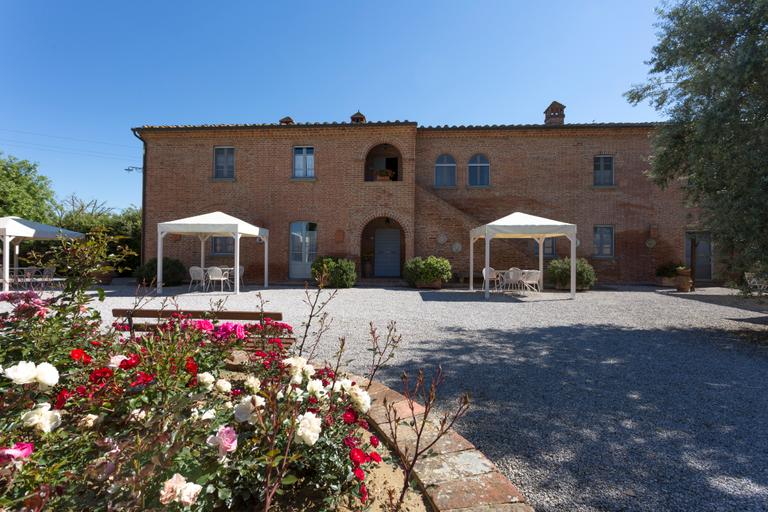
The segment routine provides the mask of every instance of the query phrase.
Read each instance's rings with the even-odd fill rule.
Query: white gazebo
[[[212,236],[230,236],[234,238],[234,267],[236,275],[234,281],[234,291],[237,295],[240,290],[239,284],[240,248],[240,237],[255,237],[264,242],[264,287],[268,288],[268,249],[269,229],[258,227],[222,212],[217,211],[210,213],[157,224],[157,291],[162,292],[163,272],[163,239],[168,234],[195,236],[199,238],[201,247],[200,266],[205,268],[205,242]]]
[[[570,290],[571,298],[575,298],[576,288],[576,239],[577,225],[552,220],[519,212],[515,212],[511,214],[487,224],[475,228],[470,231],[470,290],[474,290],[474,242],[481,238],[485,240],[485,267],[490,267],[490,243],[493,238],[521,238],[534,239],[538,244],[540,279],[540,285],[543,289],[543,243],[546,238],[565,236],[570,242],[570,258],[571,262],[570,283]],[[489,284],[487,279],[484,284],[485,297],[488,298],[490,294]]]
[[[60,237],[71,238],[82,238],[84,234],[49,225],[36,222],[13,216],[0,217],[0,236],[2,240],[3,261],[2,268],[3,291],[9,291],[10,283],[10,246],[14,245],[14,267],[18,268],[19,244],[25,240],[54,240]]]

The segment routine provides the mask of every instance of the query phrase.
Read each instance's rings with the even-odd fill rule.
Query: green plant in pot
[[[416,257],[407,261],[404,268],[404,276],[409,285],[413,287],[439,289],[445,281],[446,282],[452,278],[452,274],[450,262],[445,258],[434,256],[430,256],[426,258]]]
[[[680,263],[669,262],[664,264],[657,267],[656,271],[656,275],[661,281],[662,286],[670,286],[668,287],[676,286],[677,269],[685,266]]]
[[[183,263],[179,260],[173,258],[163,257],[163,277],[164,285],[169,286],[178,286],[188,278],[187,270]],[[157,274],[157,258],[152,258],[135,270],[134,275],[139,283],[149,287],[155,282]]]
[[[320,287],[341,288],[350,288],[356,283],[357,277],[354,261],[348,259],[335,257],[319,257],[312,263],[312,274]]]
[[[570,258],[556,259],[551,261],[547,269],[547,275],[549,280],[553,282],[556,289],[570,289],[570,280],[571,262]],[[579,258],[576,262],[576,287],[578,291],[584,291],[592,288],[596,282],[596,274],[594,269],[590,263],[584,258]]]

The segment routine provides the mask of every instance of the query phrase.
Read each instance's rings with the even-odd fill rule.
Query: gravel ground
[[[396,320],[405,343],[381,378],[395,388],[401,371],[441,364],[448,376],[441,396],[449,401],[465,390],[472,395],[473,409],[456,427],[524,491],[538,511],[768,511],[768,343],[768,306],[735,296],[723,288],[706,288],[690,295],[644,287],[586,292],[570,302],[566,294],[546,293],[528,298],[494,297],[486,303],[480,295],[458,290],[428,291],[361,288],[340,291],[328,308],[334,319],[331,332],[321,346],[321,357],[331,357],[337,335],[347,336],[352,370],[364,371],[369,320],[383,327],[390,318]],[[301,288],[278,288],[262,292],[270,310],[283,311],[286,321],[298,326],[306,312]],[[129,287],[111,287],[102,309],[133,304],[133,290]],[[206,308],[217,295],[192,293],[179,297],[181,307]],[[255,308],[255,292],[227,297],[228,309]]]

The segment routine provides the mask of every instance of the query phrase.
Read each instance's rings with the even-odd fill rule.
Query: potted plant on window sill
[[[393,172],[387,169],[381,169],[376,172],[376,181],[391,181],[393,174]]]
[[[676,269],[677,278],[676,276],[676,288],[678,292],[690,292],[692,284],[691,275],[691,269],[683,266],[681,266]]]

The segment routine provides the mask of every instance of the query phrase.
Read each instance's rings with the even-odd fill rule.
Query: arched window
[[[435,164],[435,171],[434,184],[435,188],[456,187],[456,163],[454,158],[446,153],[438,157]]]
[[[468,169],[468,182],[469,186],[482,187],[490,186],[490,166],[488,158],[482,154],[476,154],[469,160]]]

